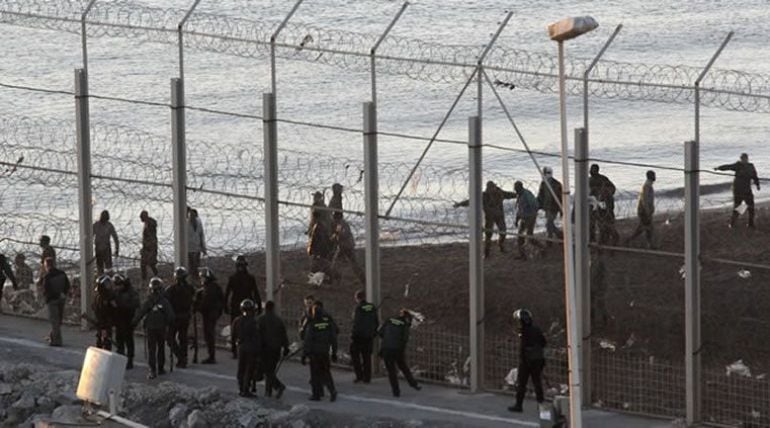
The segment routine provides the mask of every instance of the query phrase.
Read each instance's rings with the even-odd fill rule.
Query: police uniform
[[[153,293],[148,298],[138,313],[133,323],[135,326],[143,317],[147,341],[148,353],[148,364],[150,368],[150,378],[154,378],[158,374],[164,374],[165,356],[165,347],[166,329],[174,323],[174,312],[170,303],[161,293]]]
[[[309,358],[312,395],[311,400],[319,400],[325,387],[329,390],[332,402],[336,399],[337,394],[330,369],[330,349],[336,360],[337,348],[337,326],[331,317],[318,307],[316,315],[308,321],[305,333],[303,358]]]
[[[393,395],[397,397],[400,396],[400,387],[398,379],[398,369],[402,372],[409,385],[415,389],[421,389],[418,383],[414,378],[408,365],[405,359],[405,352],[409,336],[409,330],[411,326],[411,320],[409,316],[402,316],[390,318],[383,323],[379,330],[379,334],[382,338],[380,354],[384,360]]]
[[[356,307],[353,316],[353,322],[350,348],[350,352],[352,363],[354,369],[356,382],[361,381],[368,384],[371,380],[371,364],[373,345],[373,341],[376,335],[379,323],[378,319],[377,308],[372,304],[362,300]]]
[[[208,352],[208,358],[202,362],[205,364],[214,363],[216,351],[216,324],[224,309],[224,294],[214,279],[205,279],[205,285],[196,293],[195,302],[196,310],[201,313],[203,320],[203,332]]]
[[[187,363],[188,339],[188,333],[192,306],[195,291],[185,278],[177,278],[176,282],[166,289],[166,297],[172,307],[175,314],[174,324],[169,327],[169,340],[172,350],[177,357],[177,367],[185,367]]]

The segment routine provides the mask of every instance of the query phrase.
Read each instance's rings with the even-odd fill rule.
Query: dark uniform
[[[285,387],[277,377],[276,369],[281,357],[282,350],[284,356],[288,355],[289,349],[289,341],[285,325],[282,319],[276,315],[269,301],[265,313],[257,318],[257,326],[262,343],[261,350],[261,367],[265,376],[265,391],[267,397],[271,396],[273,390],[277,390],[277,399],[281,396]]]
[[[758,191],[760,188],[759,179],[753,163],[748,162],[748,156],[744,154],[740,157],[745,159],[745,163],[743,160],[732,164],[728,164],[717,167],[716,169],[722,171],[735,171],[735,176],[733,186],[734,208],[736,208],[745,202],[748,208],[749,218],[748,227],[754,227],[754,222],[755,210],[753,193],[751,189],[751,182],[753,181]],[[731,217],[730,226],[733,227],[738,216],[738,212],[734,210]]]
[[[528,381],[531,376],[535,391],[537,402],[541,404],[544,400],[544,395],[541,376],[545,364],[544,349],[546,345],[546,340],[540,328],[534,325],[530,319],[528,323],[522,322],[521,329],[519,336],[520,340],[519,347],[519,362],[517,380],[516,402],[515,406],[510,409],[513,411],[521,411]]]
[[[238,345],[238,368],[237,377],[239,389],[240,396],[253,396],[250,390],[252,383],[256,381],[257,369],[259,357],[261,350],[262,339],[257,328],[257,323],[254,311],[242,314],[235,319],[232,326],[232,335],[236,338]]]
[[[235,273],[229,278],[225,294],[226,307],[231,319],[231,326],[240,313],[240,306],[243,301],[247,299],[254,301],[256,308],[256,313],[259,314],[262,308],[262,304],[255,277],[246,270],[244,264],[243,268],[237,267]],[[231,334],[231,350],[235,358],[237,355],[236,337]]]
[[[50,244],[50,237],[43,235],[40,241],[40,245],[42,249],[40,264],[40,268],[36,285],[38,293],[38,298],[44,295],[43,290],[43,279],[46,274],[44,263],[47,258],[51,258],[55,264],[56,260],[56,253],[54,248]]]
[[[120,286],[122,283],[123,287],[117,291],[115,299],[117,306],[115,310],[116,345],[117,353],[128,357],[127,369],[133,368],[133,359],[135,354],[134,331],[132,322],[136,312],[140,305],[140,299],[138,293],[132,286],[129,279],[125,278],[119,281],[114,281]]]
[[[184,368],[187,363],[188,341],[188,334],[192,307],[195,291],[193,287],[188,283],[186,278],[178,277],[175,283],[168,287],[166,291],[166,297],[171,305],[175,315],[174,323],[169,329],[169,340],[171,348],[177,359],[177,367]]]
[[[516,197],[515,193],[501,190],[494,182],[490,181],[486,183],[486,189],[482,194],[482,203],[484,214],[484,251],[485,257],[489,257],[492,242],[491,240],[494,227],[497,226],[499,237],[498,245],[502,253],[506,251],[504,245],[507,228],[505,218],[503,203],[504,199],[512,199]],[[456,203],[454,207],[465,206],[469,206],[469,200]]]
[[[101,349],[111,351],[112,347],[112,331],[115,324],[115,318],[117,305],[114,293],[106,285],[112,281],[98,282],[92,304],[92,308],[95,316],[96,340],[96,346]]]
[[[49,336],[50,346],[62,346],[61,326],[63,319],[64,311],[64,307],[70,287],[69,279],[65,273],[54,267],[43,277],[42,285],[44,298],[48,308],[49,320],[51,323],[52,329]]]
[[[416,390],[422,389],[414,378],[408,365],[405,359],[405,353],[409,335],[409,330],[411,326],[411,316],[404,314],[397,317],[390,318],[383,323],[378,332],[382,339],[380,354],[383,359],[388,372],[388,376],[393,395],[397,397],[400,396],[400,387],[398,379],[398,369],[402,372],[409,385]]]
[[[150,379],[155,378],[157,374],[165,374],[165,344],[167,328],[173,325],[175,316],[171,305],[161,291],[151,293],[147,300],[136,315],[133,324],[136,325],[143,317],[148,350],[148,364],[150,368]]]
[[[205,364],[212,364],[216,362],[216,323],[223,313],[225,301],[223,292],[214,279],[212,278],[204,278],[204,286],[196,292],[194,305],[196,311],[201,313],[203,320],[203,332],[208,352],[208,358],[201,362]]]
[[[376,335],[379,324],[377,308],[372,304],[362,300],[356,307],[353,316],[353,322],[351,338],[350,351],[351,359],[355,374],[355,382],[371,383],[371,367],[373,347],[373,341]]]
[[[18,284],[15,276],[7,259],[4,254],[0,254],[0,292],[5,283],[6,278],[10,279],[14,290],[18,290]],[[1,294],[0,298],[2,298]]]
[[[558,215],[562,213],[559,201],[563,189],[561,183],[556,179],[551,176],[550,172],[545,175],[545,179],[541,182],[537,198],[540,209],[544,210],[546,217],[546,232],[548,238],[561,238],[562,234],[555,224],[555,220]],[[547,241],[546,245],[550,247],[554,243],[551,241]],[[553,195],[549,189],[548,184],[552,188]]]
[[[614,197],[616,190],[614,183],[606,176],[599,173],[599,166],[595,164],[591,166],[589,181],[589,195],[595,197],[598,202],[603,203],[604,207],[600,206],[592,210],[590,218],[590,237],[591,241],[596,241],[596,230],[597,224],[599,229],[599,243],[604,244],[617,245],[619,238],[619,234],[615,228]]]
[[[315,401],[320,400],[325,386],[329,391],[331,401],[335,401],[337,394],[330,369],[330,349],[333,356],[332,360],[336,361],[337,347],[337,327],[333,319],[320,308],[316,307],[315,316],[308,321],[304,338],[303,361],[308,357],[310,361],[310,380],[312,392],[310,399]]]

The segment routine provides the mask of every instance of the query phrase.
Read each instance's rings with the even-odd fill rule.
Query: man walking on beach
[[[749,162],[748,154],[742,153],[739,161],[732,164],[727,164],[714,168],[716,171],[735,171],[735,176],[733,186],[734,209],[731,216],[729,227],[733,228],[737,219],[740,214],[737,209],[744,201],[748,209],[749,218],[747,227],[754,229],[754,221],[755,211],[753,194],[751,188],[751,182],[753,181],[758,192],[760,189],[760,185],[757,173],[753,163]]]
[[[639,223],[635,231],[625,242],[626,245],[645,232],[649,248],[656,248],[653,239],[654,235],[653,216],[655,209],[655,204],[653,183],[656,181],[656,175],[654,171],[650,170],[646,173],[646,180],[639,195],[637,207],[637,212]]]

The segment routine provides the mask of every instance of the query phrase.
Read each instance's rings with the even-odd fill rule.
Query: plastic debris
[[[565,395],[569,393],[569,386],[565,384],[560,384],[559,387],[560,393],[561,395]]]
[[[613,352],[616,350],[616,345],[612,342],[608,340],[604,339],[601,339],[599,343],[601,349],[605,349],[609,350]]]
[[[745,269],[740,269],[737,274],[742,279],[747,279],[751,278],[751,272]]]
[[[631,347],[636,343],[637,339],[635,335],[635,333],[631,333],[631,334],[624,344],[623,349],[627,349]]]
[[[409,294],[410,286],[410,284],[408,283],[406,283],[404,289],[404,295],[403,293],[404,298],[407,298]]]
[[[767,377],[766,373],[763,373],[756,376],[757,381],[758,380],[763,380]]]
[[[761,413],[760,412],[753,409],[752,408],[751,414],[752,418],[757,419],[759,419],[761,417]]]
[[[746,377],[752,377],[749,367],[740,359],[729,365],[726,368],[726,374],[729,378],[729,376],[734,375]]]
[[[426,319],[426,317],[422,313],[410,310],[409,309],[409,313],[410,313],[412,317],[412,321],[411,328],[415,328],[424,323]]]
[[[315,272],[317,273],[312,273],[308,274],[308,284],[313,286],[320,287],[323,282],[325,278],[325,274],[322,272]]]
[[[631,300],[633,301],[629,302],[629,307],[633,308],[635,305],[635,300]]]
[[[623,405],[623,409],[627,410],[628,409],[632,406],[631,405],[629,402],[624,402]]]
[[[229,338],[231,335],[231,327],[232,326],[228,325],[224,327],[223,327],[221,331],[220,335],[225,338]]]
[[[682,280],[685,280],[686,278],[686,270],[685,265],[682,265],[679,270],[679,274],[680,274]]]
[[[510,386],[512,387],[516,385],[516,381],[518,376],[518,369],[516,368],[512,368],[504,378],[505,384]]]

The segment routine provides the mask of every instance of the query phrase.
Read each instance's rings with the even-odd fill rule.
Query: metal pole
[[[270,41],[270,54],[271,76],[271,93],[275,96],[277,87],[276,80],[276,62],[275,58],[276,42],[278,36],[304,0],[297,0],[293,7],[272,35]]]
[[[92,201],[90,140],[90,118],[88,92],[88,77],[85,69],[75,69],[75,91],[78,173],[78,187],[80,243],[80,260],[79,264],[80,276],[80,313],[88,315],[89,320],[94,318],[91,307],[94,274],[91,264],[94,258],[93,253],[93,224]],[[80,327],[84,330],[88,330],[88,324],[84,318]]]
[[[701,361],[700,357],[701,343],[700,314],[700,280],[699,241],[700,237],[699,224],[699,157],[697,141],[687,141],[685,145],[685,270],[686,357],[686,403],[687,425],[691,426],[700,421],[701,415],[702,392],[701,383]]]
[[[376,106],[374,102],[364,102],[363,108],[364,181],[365,189],[365,230],[366,238],[365,257],[366,279],[366,292],[367,300],[379,307],[381,300],[380,277],[379,219],[378,154],[377,127],[377,117]]]
[[[482,247],[482,151],[481,118],[475,116],[469,118],[469,166],[470,170],[469,185],[469,272],[470,298],[469,302],[470,340],[470,392],[480,392],[484,387],[484,285]]]
[[[589,119],[589,86],[588,78],[594,68],[623,27],[620,23],[586,69],[583,78],[583,92],[584,132],[581,139],[575,140],[575,265],[575,283],[582,313],[581,326],[582,373],[583,385],[583,407],[589,407],[592,403],[591,377],[592,353],[591,339],[592,335],[591,312],[590,255],[589,245],[590,215],[588,195]],[[562,219],[567,219],[570,214],[564,210]]]
[[[266,238],[266,294],[267,300],[275,300],[275,294],[280,284],[280,251],[278,201],[278,171],[276,105],[275,95],[271,93],[264,93],[263,98],[264,174]]]
[[[86,74],[88,70],[87,43],[86,20],[88,15],[96,0],[90,0],[86,7],[81,15],[81,35],[82,53],[83,69]]]
[[[372,102],[376,104],[377,100],[376,81],[376,52],[380,45],[382,43],[401,16],[405,10],[409,5],[409,1],[405,1],[398,12],[382,34],[378,39],[370,51],[370,60],[371,66],[370,68],[371,84]]]
[[[177,29],[178,35],[179,64],[179,77],[184,85],[184,68],[183,45],[183,29],[186,23],[191,16],[194,11],[197,7],[201,0],[195,0],[193,4],[178,25]],[[182,103],[184,100],[182,98]]]
[[[582,401],[580,375],[580,345],[578,308],[576,304],[576,296],[574,272],[573,242],[572,227],[571,221],[563,221],[565,290],[566,317],[568,334],[570,408],[570,428],[582,428]],[[566,80],[564,62],[564,42],[558,41],[560,114],[561,120],[561,151],[563,188],[562,199],[563,215],[570,215],[570,194],[567,127],[566,118]],[[576,138],[579,131],[576,130]]]
[[[685,213],[685,313],[686,347],[685,352],[686,388],[686,416],[688,427],[701,421],[702,399],[702,368],[700,354],[702,345],[701,334],[700,263],[700,249],[699,174],[700,128],[700,84],[734,34],[730,31],[696,80],[694,86],[695,118],[695,139],[685,143],[685,194],[686,198]]]
[[[186,171],[186,141],[184,99],[184,86],[181,78],[171,78],[171,113],[172,135],[172,156],[173,164],[172,168],[173,178],[172,188],[173,194],[174,254],[175,265],[188,267],[187,220],[187,205],[186,192],[187,188]]]

